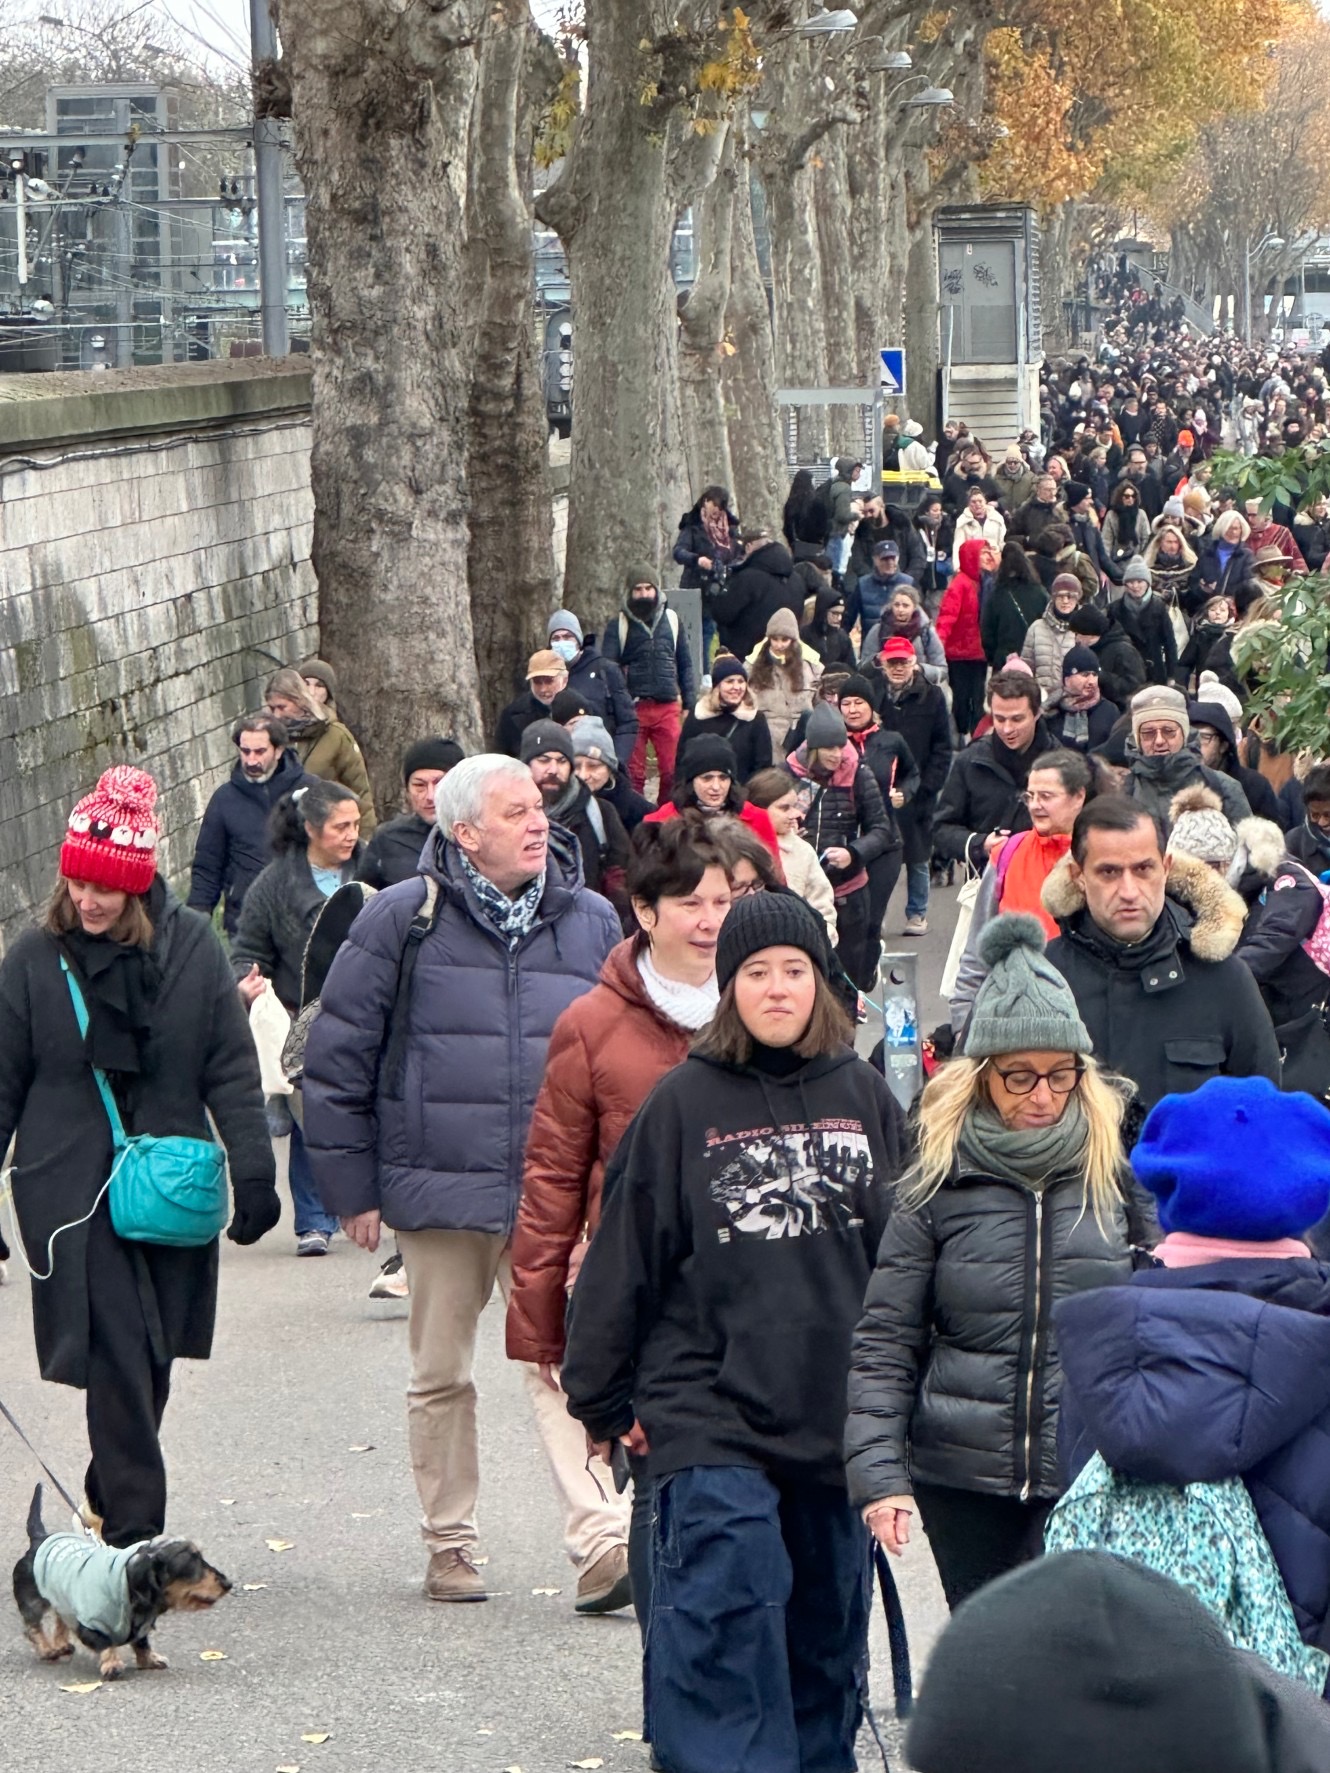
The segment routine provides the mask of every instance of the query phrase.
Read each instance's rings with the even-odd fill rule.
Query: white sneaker
[[[371,1285],[368,1296],[372,1299],[405,1299],[409,1297],[409,1286],[399,1252],[388,1259]]]
[[[902,934],[911,937],[922,936],[927,933],[928,925],[926,916],[911,916],[906,919],[903,929]]]

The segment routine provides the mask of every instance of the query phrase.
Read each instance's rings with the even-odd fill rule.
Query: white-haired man
[[[373,1251],[384,1223],[396,1230],[409,1285],[409,1438],[429,1557],[424,1593],[439,1601],[484,1600],[486,1584],[475,1562],[478,1460],[472,1363],[477,1322],[497,1283],[506,1298],[510,1273],[508,1247],[520,1192],[527,1127],[543,1074],[548,1038],[561,1011],[593,985],[621,930],[609,903],[583,886],[571,840],[550,824],[528,766],[508,757],[487,753],[460,762],[437,788],[437,829],[421,857],[425,874],[379,893],[358,917],[327,978],[304,1058],[305,1131],[314,1174],[326,1205],[356,1244]],[[565,1516],[565,1542],[578,1573],[578,1610],[603,1612],[628,1604],[627,1513],[606,1471],[590,1476],[582,1432],[567,1414],[563,1396],[530,1367],[523,1374]]]

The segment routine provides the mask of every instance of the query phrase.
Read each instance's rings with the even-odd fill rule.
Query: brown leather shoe
[[[633,1603],[626,1545],[616,1545],[602,1555],[578,1577],[575,1612],[582,1614],[604,1614],[625,1608]]]
[[[430,1600],[444,1602],[477,1602],[488,1600],[484,1579],[466,1551],[459,1548],[451,1548],[433,1553],[430,1558],[423,1591]]]

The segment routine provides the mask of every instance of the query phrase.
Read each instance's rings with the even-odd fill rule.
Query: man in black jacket
[[[540,721],[528,728],[522,738],[521,759],[529,768],[542,797],[546,817],[564,827],[576,839],[581,851],[584,885],[612,900],[622,912],[622,884],[629,856],[629,838],[613,805],[598,798],[574,772],[574,742],[570,733],[552,721]]]
[[[586,635],[576,614],[569,609],[558,609],[550,616],[547,626],[548,645],[564,662],[568,675],[567,688],[579,696],[586,714],[601,721],[614,737],[616,754],[621,764],[626,765],[631,755],[638,728],[636,711],[619,666],[602,655],[595,642],[595,635]]]
[[[1280,1050],[1268,1012],[1250,970],[1233,956],[1244,927],[1245,905],[1208,865],[1182,854],[1166,855],[1159,827],[1148,812],[1121,796],[1097,798],[1080,813],[1073,830],[1071,852],[1050,874],[1042,897],[1063,933],[1048,948],[1048,957],[1070,984],[1100,1065],[1130,1078],[1146,1111],[1168,1093],[1189,1093],[1215,1075],[1263,1076],[1280,1083]]]
[[[1103,696],[1124,710],[1129,704],[1132,696],[1146,684],[1144,661],[1111,610],[1106,614],[1092,604],[1083,604],[1068,618],[1068,626],[1079,644],[1094,652],[1098,664],[1100,687]]]
[[[903,864],[903,843],[900,819],[919,786],[919,774],[904,738],[897,732],[882,729],[874,704],[872,684],[862,675],[852,674],[840,688],[839,709],[849,739],[876,779],[893,833],[891,844],[869,866],[869,944],[865,966],[874,971],[880,958],[883,920]]]
[[[455,739],[432,737],[416,741],[402,754],[406,812],[378,827],[360,855],[356,878],[380,889],[414,878],[418,872],[421,853],[435,823],[435,794],[440,781],[466,755]]]
[[[662,803],[672,790],[681,721],[681,706],[691,707],[695,698],[694,671],[688,641],[676,612],[669,608],[655,572],[645,565],[630,567],[625,575],[625,598],[621,614],[606,628],[602,643],[604,655],[620,665],[638,716],[638,733],[628,767],[631,784],[639,794],[645,790],[647,747],[653,747],[659,772],[659,797]]]
[[[766,530],[747,530],[744,537],[745,552],[742,560],[733,568],[724,590],[708,600],[708,611],[718,628],[721,650],[745,660],[764,639],[769,618],[780,608],[788,609],[802,622],[806,591],[805,579],[797,575],[790,552]]]
[[[952,761],[953,749],[948,709],[941,688],[927,681],[910,642],[900,636],[888,641],[880,654],[885,686],[877,701],[878,720],[884,732],[899,734],[907,746],[920,776],[914,796],[896,813],[902,834],[906,882],[906,915],[903,934],[922,937],[927,931],[934,811]]]
[[[939,853],[980,870],[1006,837],[1031,825],[1023,797],[1029,772],[1036,758],[1057,746],[1040,714],[1043,695],[1034,676],[1015,671],[996,673],[989,683],[988,705],[994,732],[968,746],[956,756],[938,807],[935,841]]]
[[[549,718],[551,704],[556,696],[568,687],[569,675],[566,661],[550,647],[531,654],[526,675],[528,688],[505,707],[498,717],[494,750],[515,758],[519,756],[522,733],[535,721]]]
[[[210,916],[219,901],[223,901],[223,926],[229,938],[235,935],[246,890],[272,858],[267,829],[269,815],[276,801],[308,780],[295,749],[287,749],[287,733],[283,722],[265,710],[240,716],[231,733],[240,756],[228,780],[215,790],[205,811],[195,844],[188,906]]]

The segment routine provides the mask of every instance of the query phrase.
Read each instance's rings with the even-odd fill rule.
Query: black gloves
[[[237,1181],[233,1183],[234,1215],[226,1236],[231,1240],[241,1246],[254,1244],[267,1232],[277,1225],[281,1215],[281,1203],[274,1184],[267,1181]]]

